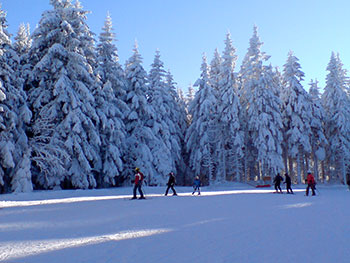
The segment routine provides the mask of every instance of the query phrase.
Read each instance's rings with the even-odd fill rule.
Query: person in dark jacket
[[[287,174],[289,173],[285,173],[285,182],[283,182],[287,184],[286,185],[287,194],[293,194],[293,191],[291,187],[291,179],[289,175]]]
[[[141,189],[144,178],[144,176],[142,172],[141,172],[139,168],[135,168],[135,179],[133,180],[134,184],[133,193],[133,198],[131,199],[137,199],[136,192],[138,189],[140,196],[139,200],[140,199],[145,199],[142,189]]]
[[[306,196],[308,196],[309,192],[310,187],[312,191],[312,193],[313,196],[317,195],[315,193],[315,188],[316,182],[314,177],[311,172],[312,171],[309,171],[307,177],[306,181],[307,185],[306,192]]]
[[[171,188],[173,192],[173,195],[176,196],[177,194],[174,188],[175,183],[176,185],[176,180],[175,176],[173,172],[170,172],[169,175],[168,183],[167,184],[167,188],[165,194],[166,197],[170,188]]]
[[[278,173],[274,179],[274,184],[276,192],[277,193],[283,193],[281,188],[280,185],[282,181],[283,183],[283,178],[281,177],[279,173]]]
[[[350,175],[348,172],[347,177],[347,181],[348,189],[350,192]]]
[[[200,190],[201,182],[199,178],[199,176],[196,176],[193,184],[194,192],[193,190],[192,195],[194,195],[194,194],[198,189],[198,195],[200,195]]]

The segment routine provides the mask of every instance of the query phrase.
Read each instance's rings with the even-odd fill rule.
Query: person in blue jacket
[[[196,176],[193,184],[194,191],[193,191],[192,195],[194,195],[194,194],[198,189],[198,195],[200,195],[200,189],[201,183],[199,177],[200,176]]]

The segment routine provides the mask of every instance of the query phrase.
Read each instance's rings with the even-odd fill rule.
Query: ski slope
[[[129,200],[132,188],[122,188],[98,190],[55,191],[5,195],[0,196],[0,262],[27,263],[85,263],[89,262],[98,263],[148,262],[187,263],[276,262],[350,262],[350,192],[343,186],[319,187],[320,195],[315,197],[304,197],[304,189],[295,189],[296,195],[272,194],[272,189],[256,189],[243,185],[234,186],[202,188],[202,196],[192,196],[190,187],[177,187],[180,196],[163,196],[164,188],[145,188],[148,200]]]

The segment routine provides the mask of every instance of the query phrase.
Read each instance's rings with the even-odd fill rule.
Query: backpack
[[[145,177],[143,173],[139,172],[139,173],[141,176],[140,182],[141,181],[142,182],[143,181]]]

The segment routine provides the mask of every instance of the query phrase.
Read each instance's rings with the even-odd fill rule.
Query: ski
[[[124,198],[124,200],[128,200],[132,201],[136,200],[134,201],[141,200],[148,200],[153,198],[147,197],[143,198]]]

